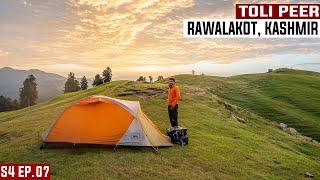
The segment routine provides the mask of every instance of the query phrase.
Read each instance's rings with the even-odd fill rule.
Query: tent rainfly
[[[104,96],[93,96],[80,100],[65,110],[58,120],[44,133],[42,138],[44,143],[62,143],[85,144],[119,145],[130,146],[150,146],[154,147],[163,146],[172,146],[172,144],[167,136],[163,135],[156,126],[143,112],[138,101],[129,101],[116,99]]]

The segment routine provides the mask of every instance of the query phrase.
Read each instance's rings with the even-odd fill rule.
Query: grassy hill
[[[208,77],[191,77],[193,81],[203,81],[202,87],[205,87],[209,89],[215,94],[229,102],[245,108],[261,116],[274,121],[285,123],[302,133],[317,140],[320,140],[320,73],[287,69],[271,72],[273,73],[253,74],[236,76],[228,78]],[[194,78],[198,78],[200,80],[195,80]]]
[[[248,108],[244,109],[239,105],[247,105],[243,102],[235,103],[241,94],[235,94],[233,99],[229,101],[239,106],[231,105],[223,101],[228,97],[228,93],[232,94],[232,87],[239,85],[244,88],[255,79],[254,77],[243,77],[223,78],[200,76],[181,75],[176,77],[182,92],[182,100],[180,104],[180,122],[189,128],[190,145],[183,147],[177,146],[169,148],[160,148],[159,153],[154,153],[151,148],[135,148],[121,147],[114,153],[112,147],[65,149],[51,149],[39,150],[41,143],[40,134],[48,128],[69,105],[81,98],[96,94],[100,94],[123,99],[134,100],[139,100],[145,112],[164,133],[169,124],[166,109],[166,92],[155,94],[153,93],[155,89],[166,89],[166,83],[139,83],[127,81],[115,81],[99,87],[79,92],[61,95],[51,100],[35,106],[12,112],[0,113],[0,163],[7,162],[37,162],[50,163],[52,167],[53,178],[64,179],[101,179],[105,178],[116,179],[136,179],[140,178],[149,179],[162,179],[170,177],[174,179],[214,178],[223,179],[259,179],[263,178],[272,179],[302,179],[306,172],[310,172],[316,177],[320,178],[320,146],[293,136],[276,128],[276,124],[257,115],[253,112],[263,115],[254,109]],[[256,75],[257,81],[259,76],[283,76],[276,74]],[[236,117],[244,119],[246,123],[237,122]],[[318,107],[316,100],[314,105],[309,108]],[[310,113],[310,118],[318,115]],[[217,94],[225,99],[220,99]],[[313,94],[308,93],[308,97]]]

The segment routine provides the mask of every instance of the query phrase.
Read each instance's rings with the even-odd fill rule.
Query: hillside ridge
[[[139,101],[143,110],[158,127],[164,133],[169,125],[166,104],[166,93],[167,85],[165,81],[153,83],[142,83],[130,81],[114,81],[101,86],[78,92],[59,95],[50,100],[31,107],[15,111],[0,113],[0,162],[34,162],[51,163],[53,178],[65,179],[106,177],[114,179],[136,179],[140,177],[162,179],[168,177],[186,179],[203,178],[238,179],[281,179],[285,178],[296,179],[303,179],[306,172],[310,172],[316,177],[320,177],[320,149],[318,145],[287,133],[277,128],[277,124],[258,115],[254,112],[231,102],[230,103],[220,96],[216,95],[217,89],[227,87],[224,83],[225,78],[202,76],[183,75],[175,76],[182,93],[182,99],[179,105],[179,122],[189,128],[189,145],[185,147],[160,148],[159,153],[153,153],[151,149],[146,148],[122,147],[114,154],[113,147],[67,149],[53,149],[39,150],[41,143],[40,135],[55,121],[66,108],[79,99],[93,95],[104,95],[121,99]],[[148,96],[138,96],[132,92],[138,92],[148,94]],[[155,94],[150,93],[155,89],[164,89]]]

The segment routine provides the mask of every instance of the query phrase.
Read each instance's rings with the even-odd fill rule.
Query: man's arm
[[[180,92],[179,88],[176,88],[175,91],[175,98],[173,102],[173,107],[174,105],[175,107],[176,103],[177,105],[180,99]]]

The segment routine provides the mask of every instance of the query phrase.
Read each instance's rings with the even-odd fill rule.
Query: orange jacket
[[[178,86],[174,85],[173,84],[171,88],[169,88],[168,93],[168,104],[172,106],[175,106],[177,103],[178,105],[178,103],[180,99],[180,91]]]

